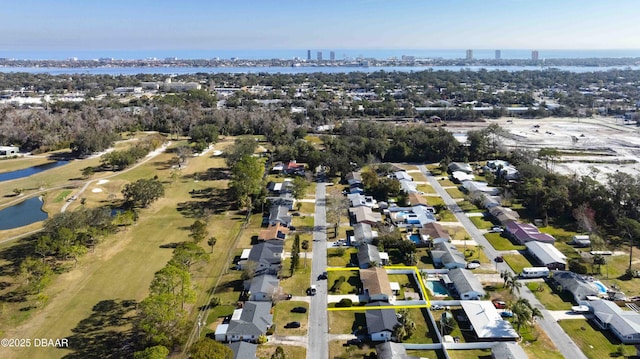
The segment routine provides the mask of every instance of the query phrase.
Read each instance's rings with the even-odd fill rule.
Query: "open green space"
[[[280,345],[282,347],[286,358],[306,358],[306,348],[300,346]],[[276,349],[278,346],[279,345],[265,344],[263,345],[259,345],[255,355],[259,358],[271,358]]]
[[[302,296],[306,295],[306,289],[310,287],[311,264],[312,260],[308,259],[300,258],[298,269],[296,269],[295,274],[289,278],[290,258],[288,258],[283,261],[283,269],[282,271],[285,275],[280,279],[280,286],[284,292],[296,296]]]
[[[546,282],[530,282],[526,284],[528,288],[532,291],[536,298],[544,305],[546,309],[551,310],[570,310],[572,305],[572,297],[565,292],[557,294]]]
[[[299,313],[290,311],[294,308],[303,307],[309,310],[309,305],[307,302],[291,301],[284,300],[278,302],[275,304],[273,321],[276,335],[303,335],[307,334],[308,328],[308,313]],[[300,328],[285,328],[286,324],[293,321],[302,323],[301,324]]]
[[[529,358],[534,359],[562,359],[564,358],[560,352],[559,352],[554,344],[543,330],[536,325],[528,328],[521,328],[520,333],[522,339],[520,344]]]
[[[417,190],[422,192],[426,194],[434,194],[438,193],[436,191],[431,185],[427,184],[418,184],[416,187]],[[430,195],[428,198],[427,196],[427,202],[430,204],[428,205],[433,205],[433,202],[431,201],[432,197]]]
[[[434,267],[432,259],[427,248],[418,248],[416,251],[417,267],[421,269],[433,269],[436,267]]]
[[[507,254],[503,255],[504,261],[510,266],[513,271],[517,274],[521,273],[523,268],[528,267],[533,267],[533,266],[526,257],[520,254]]]
[[[329,248],[327,251],[327,265],[331,267],[346,267],[348,263],[357,263],[357,249],[352,247],[339,247],[335,248]]]
[[[416,325],[416,331],[411,337],[404,340],[405,343],[433,343],[433,339],[429,329],[425,315],[426,315],[426,309],[412,308],[407,310],[410,317]]]
[[[438,211],[437,216],[439,217],[439,221],[446,222],[458,222],[458,220],[454,214],[450,210],[446,209],[441,209],[443,210]]]
[[[365,311],[341,310],[334,311],[328,311],[328,318],[329,334],[350,334],[357,330],[363,330],[366,326]]]
[[[438,181],[442,187],[457,187],[457,184],[456,184],[452,181],[446,177],[438,177]]]
[[[366,358],[367,356],[371,357],[371,355],[376,353],[375,346],[376,343],[365,343],[360,346],[355,345],[351,345],[347,346],[346,341],[334,340],[329,341],[329,359],[358,358]]]
[[[499,233],[487,233],[483,235],[495,249],[499,251],[514,250],[525,250],[527,246],[521,245],[514,245],[510,240]]]
[[[489,229],[493,227],[495,225],[489,220],[485,219],[485,217],[471,216],[473,217],[469,217],[470,221],[479,229]]]
[[[491,349],[472,349],[470,350],[448,350],[447,352],[450,358],[451,359],[486,359],[491,358]]]
[[[333,270],[328,272],[328,281],[327,285],[329,294],[358,294],[358,288],[362,288],[362,284],[359,277],[359,271],[348,271],[344,270],[334,271]],[[345,280],[341,280],[342,277]]]
[[[585,319],[572,319],[570,320],[562,320],[558,321],[559,324],[588,358],[593,359],[598,359],[612,357],[612,354],[617,351],[619,343],[611,333],[602,331],[589,321]],[[631,345],[624,345],[624,350],[627,355],[635,354],[635,347]]]
[[[452,198],[456,199],[461,198],[465,198],[464,192],[463,194],[460,190],[461,189],[455,188],[446,188],[446,191]]]

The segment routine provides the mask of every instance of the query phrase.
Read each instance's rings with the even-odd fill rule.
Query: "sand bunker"
[[[103,192],[103,190],[99,188],[96,188],[92,189],[93,194],[94,193],[98,193]]]
[[[109,182],[109,180],[103,179],[101,180],[100,180],[96,183],[99,185],[104,184],[108,182]]]

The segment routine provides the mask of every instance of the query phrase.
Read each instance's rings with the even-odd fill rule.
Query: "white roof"
[[[502,338],[511,338],[515,339],[519,337],[518,333],[513,328],[509,322],[503,319],[496,309],[491,301],[468,301],[464,300],[459,302],[465,312],[471,323],[476,334],[479,339]]]
[[[392,291],[400,291],[400,286],[398,282],[390,282],[390,286]]]
[[[215,334],[216,336],[221,335],[226,335],[226,334],[228,330],[229,324],[220,324],[216,327]]]
[[[240,257],[241,260],[247,260],[249,257],[251,250],[252,249],[243,249],[242,253]]]
[[[543,263],[546,265],[552,263],[562,263],[566,264],[566,256],[556,248],[553,244],[540,242],[536,241],[532,241],[525,243],[525,245],[529,251]]]

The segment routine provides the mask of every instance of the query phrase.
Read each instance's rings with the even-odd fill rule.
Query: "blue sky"
[[[244,49],[462,49],[640,49],[640,22],[638,18],[640,0],[429,0],[297,0],[199,0],[18,0],[5,2],[0,11],[0,52],[23,51],[169,50]]]

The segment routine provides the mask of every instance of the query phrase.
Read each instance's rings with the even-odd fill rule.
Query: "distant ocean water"
[[[210,59],[214,58],[227,59],[236,58],[249,60],[268,59],[307,59],[307,49],[294,49],[292,50],[178,50],[106,51],[0,51],[0,58],[5,58],[31,60],[65,60],[73,57],[83,60],[104,58],[123,59],[127,60],[155,58],[160,59],[168,58],[189,59]],[[460,59],[466,57],[466,49],[332,49],[310,49],[311,53],[311,58],[315,60],[318,52],[322,51],[324,60],[329,59],[330,51],[334,52],[337,60],[362,57],[379,59],[381,60],[393,57],[400,58],[404,55],[422,58]],[[567,58],[611,58],[640,57],[640,49],[628,50],[553,50],[538,49],[540,59]],[[501,49],[501,59],[530,59],[532,49]],[[473,49],[473,57],[477,59],[495,59],[495,49]]]

